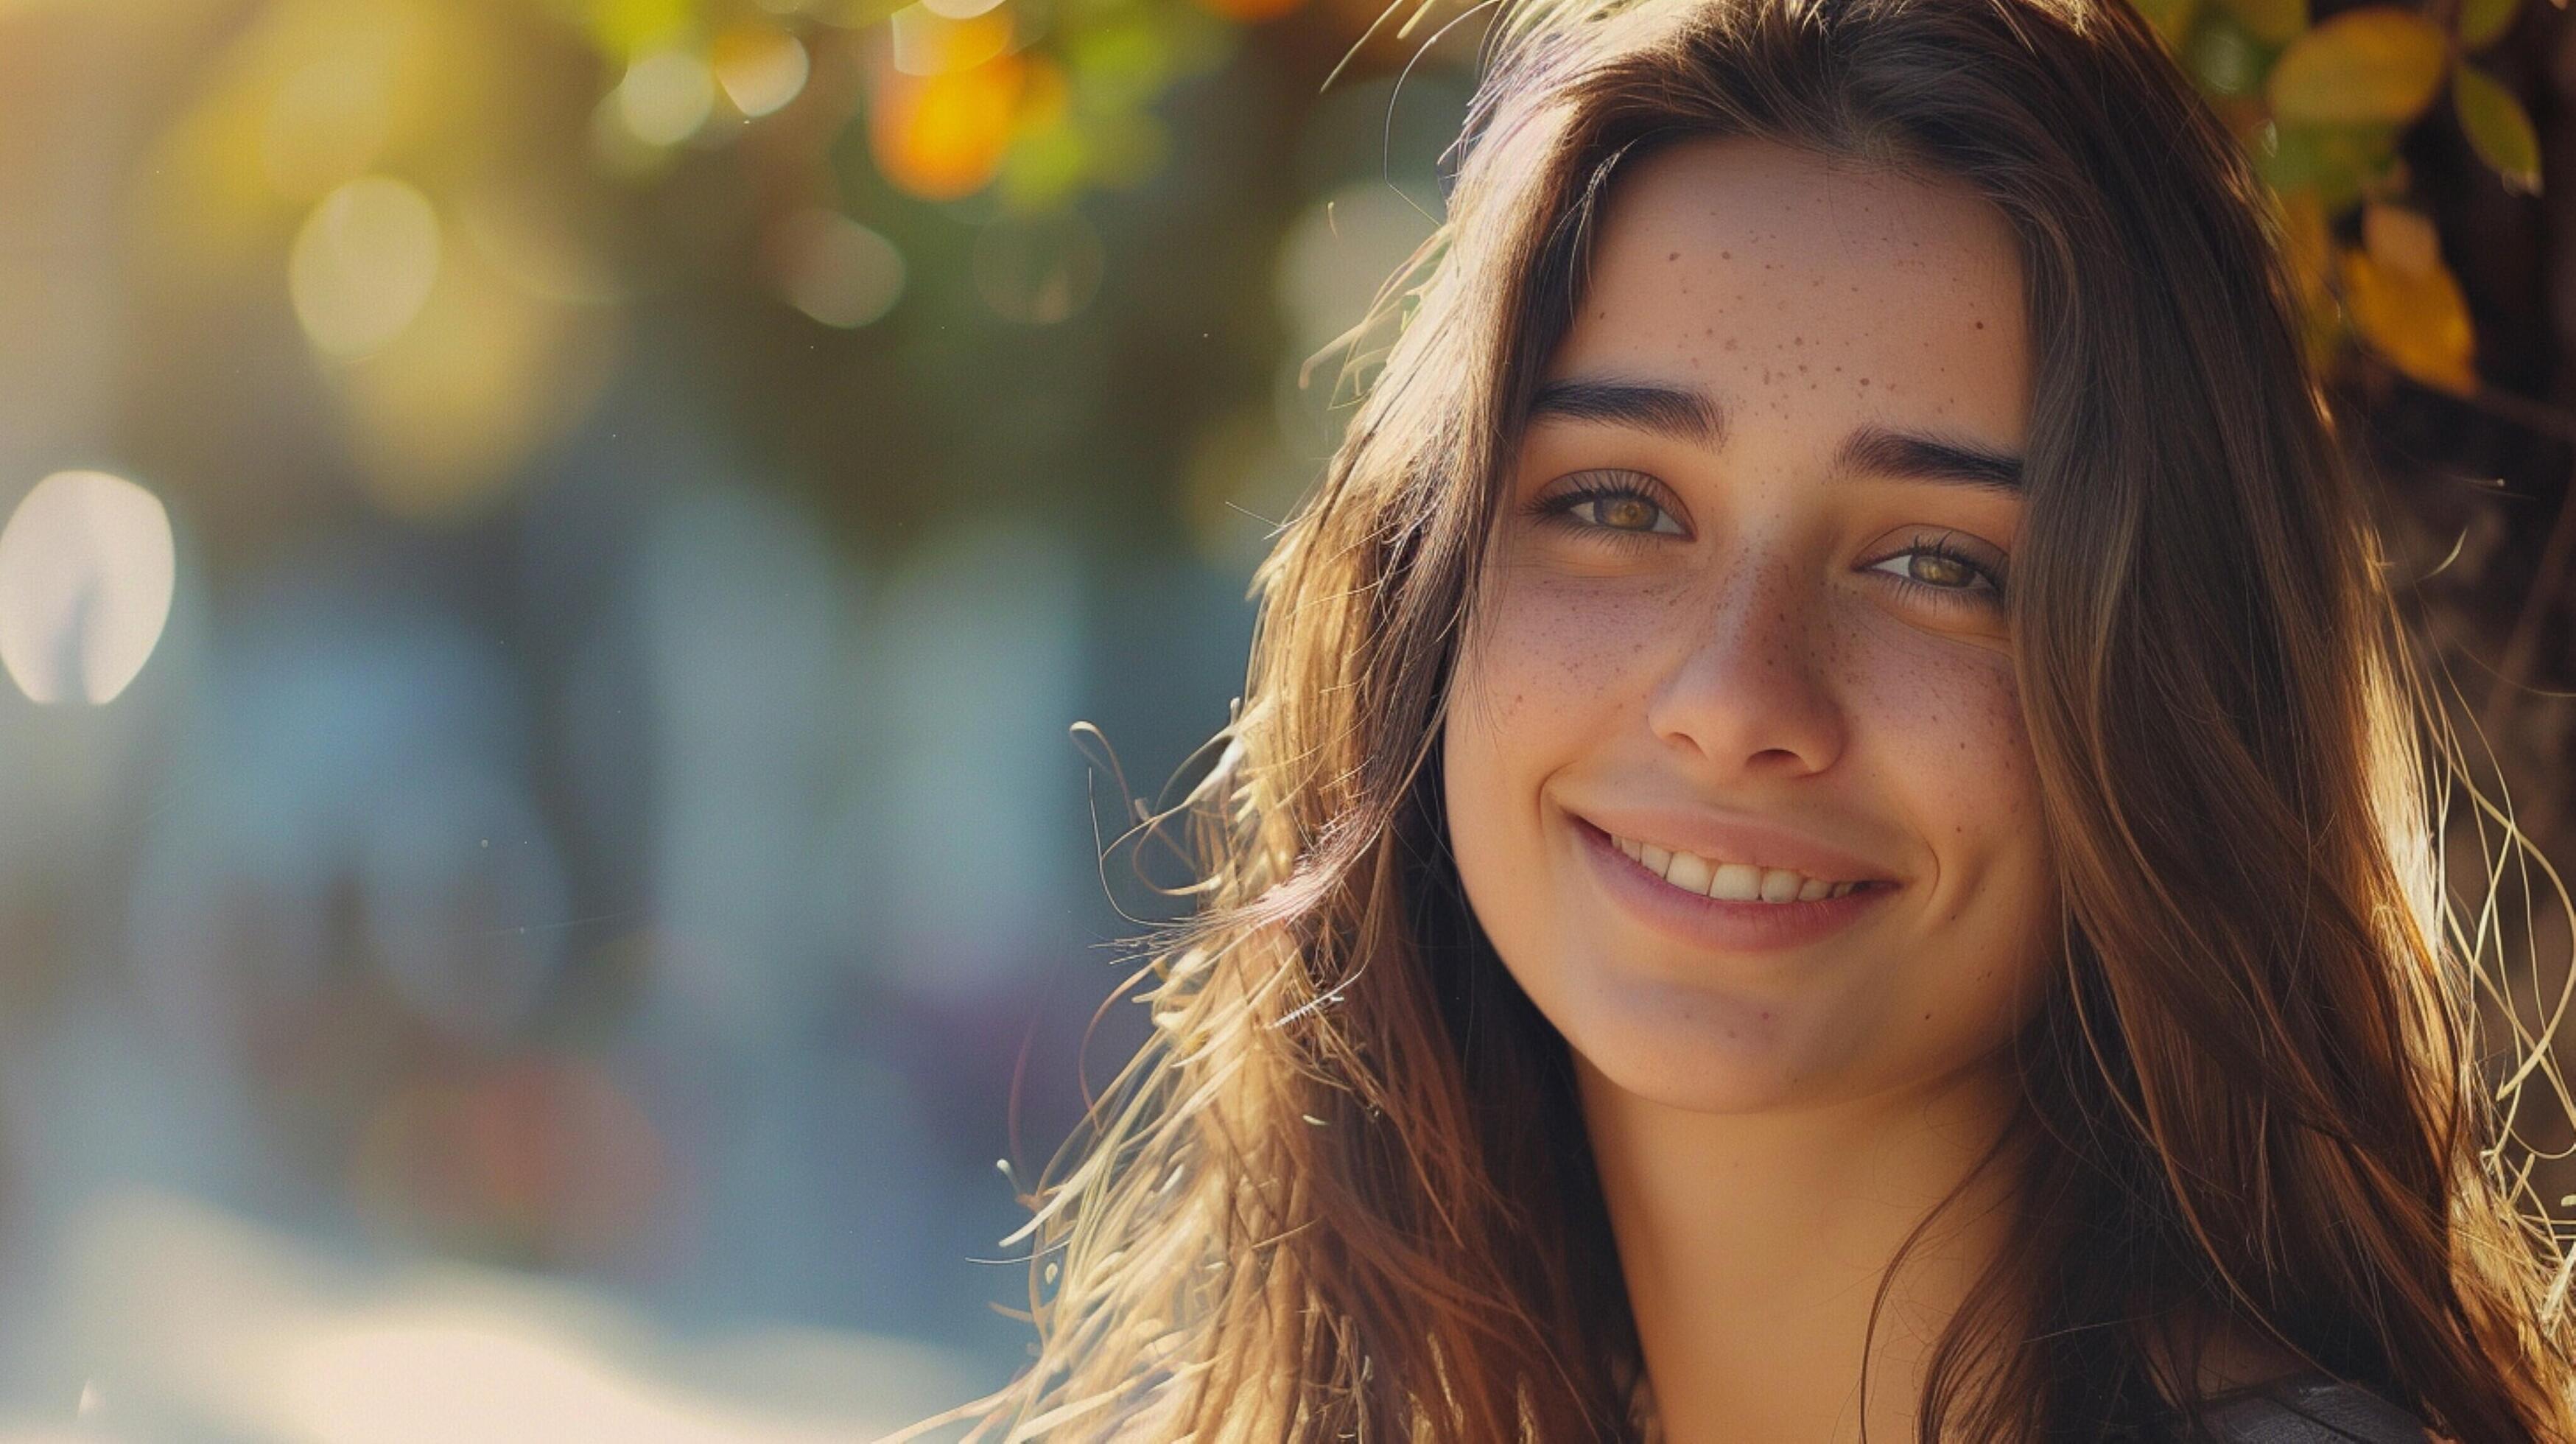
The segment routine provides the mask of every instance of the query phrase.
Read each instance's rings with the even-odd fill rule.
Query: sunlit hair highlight
[[[1688,136],[1742,135],[1966,186],[1999,208],[2020,242],[2035,389],[2012,605],[2017,676],[2066,906],[2048,1003],[2013,1048],[2027,1108],[1986,1163],[2010,1173],[2020,1226],[1933,1354],[1921,1438],[2100,1440],[2137,1436],[2188,1388],[2207,1326],[2225,1320],[2385,1394],[2458,1441],[2574,1440],[2566,1259],[2511,1126],[2531,1083],[2567,1090],[2502,987],[2501,854],[2469,919],[2451,898],[2443,839],[2469,768],[2404,624],[2376,517],[2303,357],[2268,193],[2133,10],[2088,0],[1529,0],[1493,22],[1444,223],[1343,344],[1355,410],[1338,451],[1254,578],[1259,617],[1244,694],[1187,795],[1127,839],[1179,841],[1196,866],[1195,913],[1150,935],[1134,979],[1154,1029],[1028,1199],[1036,1360],[1007,1388],[932,1423],[975,1420],[973,1439],[1616,1441],[1650,1436],[1643,1370],[1562,1042],[1509,979],[1465,904],[1439,811],[1440,721],[1522,409],[1580,298],[1594,215],[1624,163]],[[2561,908],[2576,908],[2497,803],[2468,787],[2474,835],[2538,862]],[[2513,1021],[2496,1058],[2479,1053],[2482,1000]]]

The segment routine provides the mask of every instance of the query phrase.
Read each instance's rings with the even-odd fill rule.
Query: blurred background
[[[1344,0],[0,0],[0,1029],[0,1436],[12,1439],[749,1441],[867,1438],[1001,1383],[1027,1355],[1018,1198],[1144,1030],[1119,1002],[1134,914],[1170,912],[1104,844],[1225,720],[1243,679],[1251,570],[1348,416],[1348,327],[1434,224],[1487,10]],[[2487,771],[2552,857],[2567,857],[2571,400],[2560,357],[2576,323],[2559,163],[2576,152],[2576,43],[2550,0],[2337,8],[2282,0],[2166,0],[2148,10],[2280,196],[2319,354],[2356,419],[2433,646],[2458,672]],[[2566,933],[2535,884],[2536,924],[2496,945],[2535,1005],[2565,983]]]

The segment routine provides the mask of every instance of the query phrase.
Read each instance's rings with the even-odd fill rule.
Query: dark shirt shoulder
[[[2370,1390],[2313,1372],[2228,1393],[2205,1405],[2199,1431],[2179,1436],[2192,1444],[2429,1444],[2433,1437],[2421,1420]]]

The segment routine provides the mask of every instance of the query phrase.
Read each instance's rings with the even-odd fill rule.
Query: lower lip
[[[1622,851],[1608,833],[1580,817],[1573,818],[1579,842],[1609,891],[1645,925],[1689,946],[1719,951],[1749,952],[1791,949],[1821,941],[1853,925],[1897,890],[1897,883],[1872,881],[1840,897],[1779,903],[1723,900],[1694,895],[1672,886]]]

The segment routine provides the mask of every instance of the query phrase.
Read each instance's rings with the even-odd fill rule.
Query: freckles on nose
[[[1788,677],[1819,685],[1838,674],[1853,657],[1860,638],[1860,625],[1819,599],[1802,601],[1774,590],[1770,596],[1738,609],[1703,587],[1670,592],[1663,599],[1665,616],[1661,644],[1669,657],[1675,645],[1691,653],[1713,640],[1712,629],[1732,628],[1730,651],[1758,675],[1775,678]],[[1795,586],[1795,582],[1781,581],[1775,587]],[[1642,639],[1631,650],[1643,649]]]

